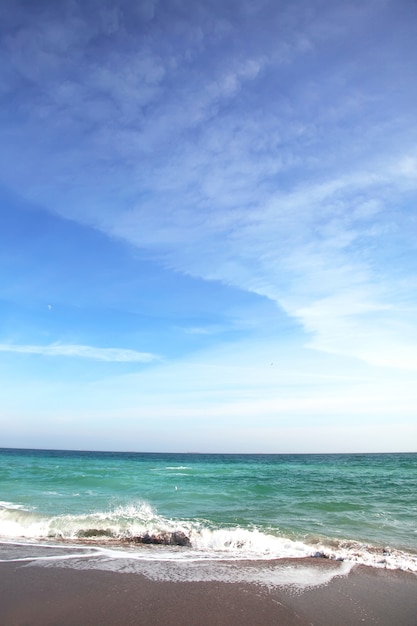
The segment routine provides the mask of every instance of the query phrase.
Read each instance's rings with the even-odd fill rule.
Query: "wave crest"
[[[146,501],[111,510],[77,515],[43,516],[37,512],[15,507],[0,506],[0,536],[9,540],[48,540],[55,539],[79,542],[87,544],[150,545],[184,548],[182,558],[205,559],[271,559],[313,557],[344,561],[391,569],[399,569],[417,572],[417,556],[387,547],[379,547],[344,541],[323,541],[319,539],[308,541],[299,541],[280,535],[265,532],[256,528],[217,528],[202,520],[174,520],[159,515]],[[159,553],[158,558],[164,559],[164,553]]]

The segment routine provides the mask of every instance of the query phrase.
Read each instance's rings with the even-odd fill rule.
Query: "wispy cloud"
[[[354,356],[372,363],[416,366],[404,346],[416,346],[416,338],[401,303],[398,268],[411,279],[414,270],[404,266],[394,249],[412,252],[416,246],[410,235],[416,227],[409,209],[416,193],[415,98],[409,87],[414,71],[410,50],[414,10],[400,15],[395,2],[369,2],[365,6],[315,2],[285,7],[275,3],[241,3],[232,18],[228,3],[193,4],[186,14],[172,4],[168,13],[152,2],[144,13],[125,2],[95,12],[93,20],[83,4],[74,2],[72,13],[63,20],[58,8],[46,15],[32,16],[21,30],[11,29],[4,48],[12,70],[5,73],[5,89],[19,90],[25,123],[17,116],[8,129],[7,159],[1,167],[5,180],[21,189],[15,163],[27,158],[25,188],[54,212],[89,224],[151,252],[169,268],[206,279],[216,280],[269,298],[302,326],[313,349]],[[382,354],[383,343],[390,346],[390,356]],[[415,298],[409,293],[409,306],[416,306]]]
[[[108,362],[140,362],[145,363],[157,360],[159,357],[153,354],[126,349],[110,348],[100,348],[82,345],[71,344],[33,345],[0,344],[0,351],[24,354],[30,354],[51,357],[63,357],[82,358]]]
[[[376,365],[415,369],[417,364],[412,354],[417,345],[417,338],[409,321],[409,308],[417,306],[412,291],[399,283],[398,272],[411,279],[413,274],[402,262],[404,252],[411,254],[415,244],[410,234],[414,229],[414,216],[396,208],[408,200],[410,189],[409,168],[395,169],[393,159],[378,156],[370,166],[345,174],[334,173],[325,181],[308,181],[287,193],[276,191],[249,210],[228,211],[225,217],[213,210],[213,223],[205,224],[205,212],[190,214],[183,229],[178,229],[174,215],[171,224],[154,213],[151,241],[145,242],[139,210],[130,214],[127,226],[121,218],[116,227],[120,235],[139,245],[153,245],[159,229],[163,230],[165,259],[173,268],[197,276],[218,280],[256,293],[276,302],[289,316],[298,320],[309,336],[308,345],[314,349],[352,356]],[[252,182],[248,186],[248,193],[254,193]],[[182,208],[184,219],[189,209]]]

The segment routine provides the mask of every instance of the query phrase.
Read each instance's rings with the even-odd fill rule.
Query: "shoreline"
[[[266,626],[278,624],[282,626],[355,626],[359,624],[370,624],[382,626],[415,626],[417,622],[417,576],[411,573],[354,565],[347,572],[340,563],[319,559],[283,560],[268,564],[256,561],[234,562],[228,565],[231,572],[236,572],[230,579],[198,580],[164,579],[160,574],[158,561],[147,562],[147,573],[118,571],[105,571],[91,568],[91,562],[82,570],[75,564],[53,561],[40,564],[32,559],[27,562],[5,561],[0,563],[0,623],[9,626],[96,626],[132,625],[151,626]],[[269,574],[272,566],[276,575],[276,583],[262,584],[262,577],[265,572]],[[245,568],[258,573],[258,578],[249,583],[242,574]],[[309,570],[310,579],[299,584],[296,577]],[[202,575],[207,564],[200,562],[194,565],[194,570]],[[212,570],[221,569],[221,563],[210,563]],[[293,580],[288,579],[289,570],[293,575]]]
[[[343,562],[351,566],[356,565],[393,571],[402,571],[417,574],[417,552],[406,552],[399,548],[384,546],[368,545],[355,541],[340,540],[340,546],[323,543],[309,546],[290,539],[287,541],[298,548],[290,550],[284,545],[283,554],[255,554],[251,551],[237,550],[229,552],[225,550],[205,550],[193,546],[190,542],[178,541],[138,541],[137,537],[115,538],[92,535],[80,538],[52,537],[45,538],[7,537],[0,538],[0,561],[22,557],[26,560],[42,559],[49,553],[52,557],[65,559],[65,554],[71,559],[84,553],[97,561],[103,556],[118,561],[122,555],[137,562],[151,560],[157,560],[162,562],[179,561],[187,562],[204,561],[239,563],[247,561],[271,563],[275,561],[293,560],[297,562],[310,559],[318,561]],[[173,534],[179,536],[179,532]]]

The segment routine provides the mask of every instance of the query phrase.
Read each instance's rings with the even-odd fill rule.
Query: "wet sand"
[[[417,576],[409,573],[374,569],[356,565],[348,575],[333,578],[328,584],[303,589],[290,585],[268,587],[257,584],[234,582],[172,582],[152,580],[142,574],[42,566],[11,561],[0,563],[0,626],[210,626],[355,626],[359,624],[385,626],[417,626]],[[313,568],[333,568],[334,563],[321,560],[307,560]]]

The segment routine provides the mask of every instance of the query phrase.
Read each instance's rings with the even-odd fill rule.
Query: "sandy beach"
[[[155,581],[143,575],[87,569],[81,570],[56,566],[46,567],[31,563],[3,562],[0,566],[0,626],[113,626],[117,625],[170,626],[263,626],[271,624],[283,626],[354,626],[360,624],[387,626],[417,626],[417,578],[414,574],[355,566],[348,575],[335,577],[326,584],[301,588],[293,585],[266,586],[235,582],[228,583],[215,581],[189,582]],[[325,568],[335,568],[335,563],[314,559],[307,562],[321,574]],[[277,568],[286,566],[284,562],[275,564]]]

